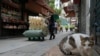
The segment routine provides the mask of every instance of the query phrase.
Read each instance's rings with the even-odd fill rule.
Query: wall
[[[94,36],[95,34],[95,44],[100,45],[100,0],[96,0],[95,2],[95,0],[91,0],[91,31],[92,29]]]
[[[0,37],[1,35],[1,29],[2,31],[1,26],[1,20],[2,22],[1,15],[1,0],[0,1]]]
[[[90,6],[90,0],[81,0],[81,18],[79,19],[81,19],[79,24],[80,28],[80,32],[88,34],[90,34],[90,14],[89,10]]]
[[[94,25],[95,19],[95,8],[96,0],[91,0],[90,13],[91,14],[90,17],[90,31],[91,33],[95,33],[95,29]]]
[[[90,34],[90,0],[86,0],[86,15],[85,13],[86,17],[86,34]]]
[[[86,11],[86,7],[85,9],[86,5],[86,1],[85,0],[81,0],[81,12],[80,10],[81,14],[81,18],[79,19],[81,19],[79,24],[80,28],[80,32],[82,33],[86,33],[86,16],[85,15]]]

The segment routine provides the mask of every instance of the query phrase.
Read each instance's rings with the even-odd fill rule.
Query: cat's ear
[[[83,40],[84,40],[84,37],[80,35],[80,39]]]
[[[90,36],[90,40],[95,40],[95,37],[92,33]]]

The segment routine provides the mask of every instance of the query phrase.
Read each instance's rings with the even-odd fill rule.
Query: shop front
[[[0,0],[1,1],[0,4],[0,36],[17,36],[22,35],[22,34],[24,31],[29,29],[29,15],[35,16],[39,16],[40,12],[43,16],[48,16],[48,12],[51,11],[45,7],[42,7],[44,6],[36,3],[32,0],[28,0],[26,4],[25,2],[25,8],[24,9],[20,8],[22,7],[22,4],[13,2],[12,0],[1,0],[3,1]]]
[[[10,0],[2,0],[1,5],[1,14],[0,12],[1,18],[0,17],[1,23],[1,25],[0,30],[1,28],[0,32],[1,30],[1,36],[9,36],[20,35],[24,30],[28,29],[28,24],[26,20],[27,18],[22,19],[21,11],[20,6],[20,4],[16,4],[14,3]],[[28,15],[26,14],[22,15],[25,17]],[[25,11],[24,13],[26,13]]]

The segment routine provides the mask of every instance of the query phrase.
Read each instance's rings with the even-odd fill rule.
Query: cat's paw
[[[72,55],[72,52],[68,52],[67,55]]]
[[[66,51],[66,55],[72,55],[72,52],[70,51]]]

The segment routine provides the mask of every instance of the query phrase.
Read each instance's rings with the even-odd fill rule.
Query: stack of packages
[[[48,29],[46,24],[45,23],[43,18],[41,17],[30,17],[29,20],[29,30],[25,31],[23,34],[24,36],[29,37],[39,37],[44,36],[42,37],[47,36],[48,32]]]

